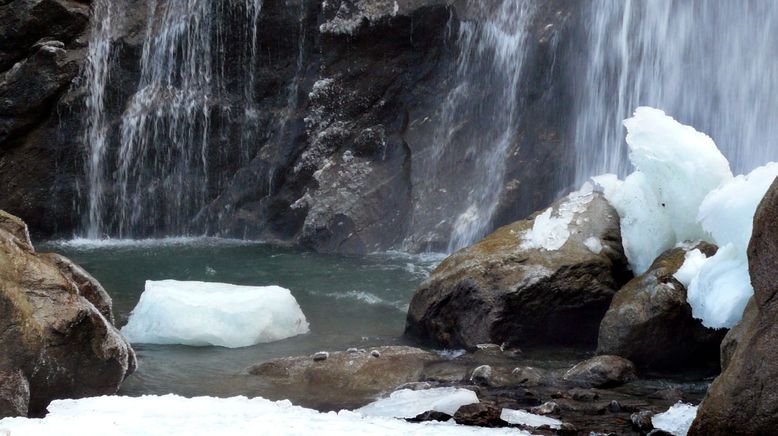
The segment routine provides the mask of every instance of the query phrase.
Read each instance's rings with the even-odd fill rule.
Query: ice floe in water
[[[280,340],[309,332],[309,325],[299,305],[289,290],[276,286],[257,287],[205,282],[165,280],[161,281],[147,281],[139,302],[131,314],[128,323],[121,331],[132,343],[177,344],[196,346],[206,346],[210,345],[236,348]]]
[[[686,436],[697,414],[698,407],[690,404],[686,404],[682,402],[678,402],[667,411],[656,415],[652,419],[652,423],[655,428],[666,432],[676,436]]]
[[[552,429],[560,429],[563,421],[548,417],[534,414],[521,410],[503,409],[501,413],[501,419],[511,424],[523,425],[535,428],[543,426],[547,426]]]
[[[77,400],[56,400],[48,407],[49,413],[44,419],[12,418],[0,420],[0,434],[9,433],[14,436],[32,436],[47,435],[70,436],[156,436],[182,435],[191,436],[300,435],[324,434],[373,435],[530,435],[513,429],[489,429],[434,422],[414,424],[401,420],[381,417],[368,417],[349,411],[323,413],[293,405],[288,401],[274,402],[260,398],[250,399],[238,397],[224,399],[207,397],[185,398],[173,395],[162,396],[124,397],[102,397]]]
[[[355,411],[366,416],[371,416],[401,418],[412,418],[427,411],[435,411],[453,415],[461,406],[479,402],[476,394],[471,390],[449,387],[414,391],[416,390],[403,389],[393,392],[389,397],[373,402]]]

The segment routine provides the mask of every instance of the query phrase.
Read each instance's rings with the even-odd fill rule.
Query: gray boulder
[[[634,364],[628,360],[617,356],[601,355],[579,363],[565,373],[563,379],[567,382],[584,387],[610,387],[617,386],[636,379],[636,370]]]
[[[550,344],[593,346],[596,342],[600,321],[607,310],[614,294],[629,277],[621,240],[618,214],[599,193],[575,193],[560,200],[549,209],[527,220],[519,221],[499,229],[475,245],[460,251],[443,261],[414,294],[407,317],[406,335],[438,346],[473,348],[482,343],[505,343],[516,346]]]
[[[671,371],[705,368],[717,372],[719,359],[719,343],[726,332],[705,328],[700,321],[693,318],[685,287],[673,276],[683,264],[687,250],[683,248],[674,248],[662,254],[644,274],[632,280],[616,293],[607,312],[601,322],[598,341],[598,354],[617,355],[629,359],[639,367],[645,369]],[[701,243],[695,246],[709,256],[715,254],[716,247],[706,243]]]

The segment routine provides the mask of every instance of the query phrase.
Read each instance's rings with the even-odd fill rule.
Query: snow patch
[[[309,332],[309,325],[299,305],[289,290],[276,286],[258,287],[206,282],[165,280],[161,281],[146,281],[145,289],[138,304],[130,315],[128,323],[121,331],[132,343],[179,344],[195,346],[219,346],[235,348],[280,340]]]
[[[603,246],[601,240],[595,237],[589,237],[584,241],[584,245],[592,252],[595,254],[599,254],[603,251]]]
[[[730,328],[735,326],[740,320],[749,299],[753,294],[748,267],[748,261],[745,251],[733,244],[729,244],[719,248],[715,256],[706,260],[704,264],[700,266],[698,274],[693,278],[688,288],[687,299],[692,308],[692,313],[695,318],[702,320],[703,325],[710,328]]]
[[[56,400],[48,406],[49,413],[44,419],[10,418],[0,420],[0,434],[9,433],[15,436],[59,435],[58,436],[164,436],[172,435],[207,436],[217,435],[242,436],[249,434],[288,435],[330,434],[375,435],[422,434],[435,436],[456,435],[530,435],[513,429],[490,429],[462,426],[451,423],[434,422],[414,424],[401,420],[379,417],[367,417],[348,411],[323,413],[293,405],[288,401],[273,402],[262,398],[248,399],[244,397],[222,398],[201,397],[189,399],[173,395],[160,396],[145,396],[136,398],[112,396],[74,400]]]
[[[552,429],[561,429],[562,421],[552,418],[534,414],[521,410],[503,409],[501,415],[501,419],[511,424],[523,425],[535,428],[543,426],[547,426]]]
[[[524,233],[521,248],[526,249],[542,249],[550,251],[559,250],[567,241],[570,236],[570,231],[569,227],[576,214],[584,212],[587,206],[593,198],[591,190],[584,189],[571,193],[557,208],[551,207],[535,218],[532,228]]]
[[[667,411],[663,413],[655,415],[652,419],[653,426],[657,429],[667,432],[676,436],[686,436],[697,414],[698,407],[690,404],[686,404],[679,401]]]
[[[447,387],[415,391],[406,389],[395,391],[388,397],[369,404],[356,411],[361,414],[367,416],[402,418],[412,418],[427,411],[436,411],[452,415],[462,406],[479,402],[477,395],[471,390]]]

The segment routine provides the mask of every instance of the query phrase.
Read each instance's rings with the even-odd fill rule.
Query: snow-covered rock
[[[414,390],[404,389],[393,392],[389,397],[371,403],[357,410],[361,414],[367,416],[402,418],[413,418],[427,411],[434,411],[453,415],[462,406],[479,402],[476,394],[470,390],[450,387],[421,390]]]
[[[51,404],[48,415],[43,419],[15,418],[0,420],[0,434],[9,433],[14,436],[56,435],[61,436],[164,436],[175,435],[198,436],[243,436],[249,434],[278,435],[340,434],[359,435],[504,435],[525,436],[530,434],[513,429],[489,429],[460,426],[453,423],[428,422],[415,424],[396,419],[380,417],[368,417],[349,411],[323,413],[293,405],[288,401],[273,402],[265,399],[238,397],[224,399],[207,397],[185,398],[173,395],[162,396],[124,397],[105,397],[56,401]]]
[[[234,348],[280,340],[309,332],[309,325],[299,305],[289,290],[277,286],[255,287],[220,283],[188,282],[166,280],[162,281],[147,281],[139,302],[131,314],[127,325],[121,330],[132,343],[179,344],[195,346],[220,346]]]
[[[674,405],[666,412],[655,415],[652,419],[653,426],[657,429],[662,430],[676,436],[686,436],[697,414],[698,407],[681,402]]]

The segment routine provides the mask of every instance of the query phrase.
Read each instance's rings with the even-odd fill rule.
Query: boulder
[[[721,342],[720,347],[720,363],[722,372],[728,367],[737,348],[744,338],[744,335],[752,329],[758,313],[756,304],[752,296],[744,311],[743,317],[739,323],[727,333]]]
[[[250,375],[260,377],[264,382],[284,388],[282,396],[292,396],[294,401],[303,401],[312,406],[341,408],[359,407],[385,393],[394,391],[398,386],[408,383],[420,381],[425,364],[442,360],[438,355],[416,348],[404,346],[383,346],[373,350],[379,352],[380,358],[364,350],[353,352],[330,352],[325,360],[317,360],[312,356],[300,356],[275,359],[252,366],[247,370]]]
[[[684,286],[673,276],[683,264],[688,250],[699,249],[709,257],[716,253],[716,247],[706,243],[701,243],[691,248],[676,248],[669,250],[656,259],[648,271],[632,280],[616,293],[607,312],[600,323],[597,354],[616,355],[629,359],[642,369],[673,371],[706,368],[718,373],[719,345],[726,331],[705,328],[700,321],[693,318],[691,306],[687,302],[687,292]]]
[[[37,415],[43,414],[47,406],[53,399],[74,398],[112,394],[116,392],[122,382],[135,368],[135,355],[129,344],[112,324],[79,288],[88,275],[63,257],[60,263],[71,266],[65,272],[49,257],[36,254],[19,242],[17,226],[0,225],[0,370],[22,373],[29,384],[29,414]],[[91,278],[92,293],[100,285]],[[109,299],[102,302],[110,306]]]
[[[778,282],[775,278],[775,272],[778,268],[778,180],[769,189],[756,212],[751,240],[748,249],[749,269],[754,292],[751,311],[756,313],[747,313],[736,332],[738,344],[722,374],[714,381],[700,407],[689,434],[694,435],[773,434],[778,426],[778,392],[773,386],[778,377],[778,362],[775,358],[775,351],[778,347],[778,302],[775,297],[778,292]]]
[[[453,417],[456,423],[460,425],[476,426],[481,427],[504,427],[508,425],[501,417],[502,410],[494,405],[483,403],[475,403],[462,406],[457,410]]]
[[[565,373],[563,377],[565,381],[579,386],[590,387],[610,387],[617,386],[636,379],[636,372],[634,364],[628,360],[617,356],[601,355],[579,363]]]
[[[559,200],[552,207],[528,220],[519,221],[499,229],[475,245],[460,251],[443,261],[415,293],[407,314],[406,334],[436,346],[454,348],[460,347],[473,348],[482,343],[504,343],[517,346],[547,344],[592,346],[596,343],[600,320],[607,310],[614,294],[630,278],[621,241],[618,215],[600,193],[579,191]]]
[[[28,251],[33,252],[34,250],[26,224],[21,219],[2,210],[0,210],[0,229],[2,229],[15,239],[15,243],[21,248]]]

